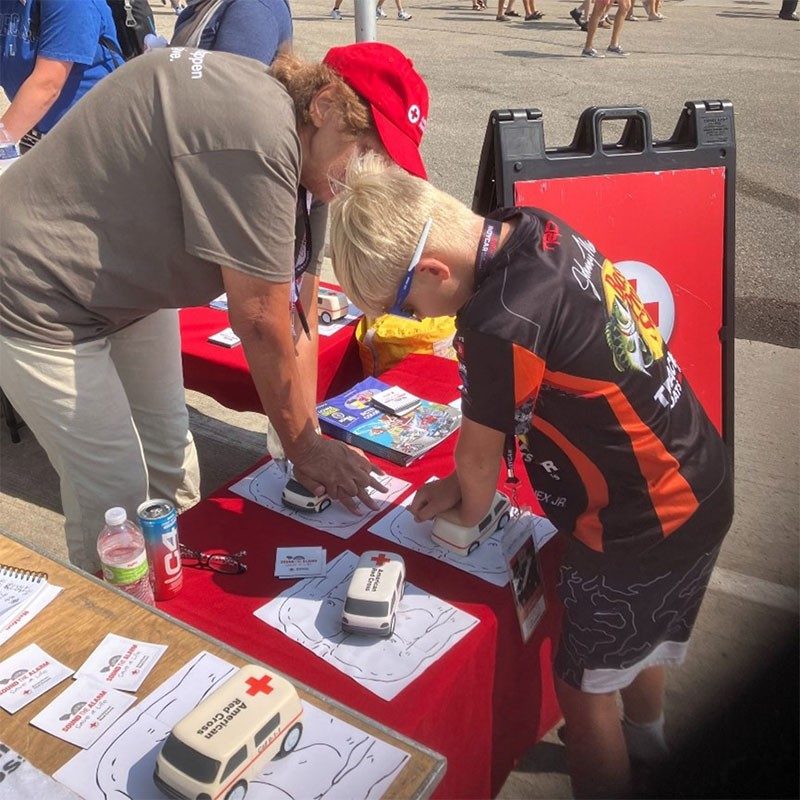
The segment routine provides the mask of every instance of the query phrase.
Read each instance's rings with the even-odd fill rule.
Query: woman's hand
[[[318,437],[314,447],[293,463],[293,476],[301,483],[317,495],[327,493],[330,497],[338,500],[354,514],[357,510],[356,499],[375,511],[380,506],[367,492],[367,487],[382,492],[386,492],[386,487],[373,477],[372,472],[382,474],[381,470],[349,446],[337,440]]]
[[[417,522],[429,520],[454,507],[461,502],[461,490],[456,472],[454,472],[445,478],[423,485],[417,492],[409,508]]]

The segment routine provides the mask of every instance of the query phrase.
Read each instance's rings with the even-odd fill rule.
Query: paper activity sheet
[[[339,330],[349,324],[354,320],[362,316],[363,312],[350,302],[347,315],[339,320],[334,320],[330,325],[323,324],[321,320],[318,323],[318,332],[320,336],[332,336]]]
[[[46,587],[23,607],[8,616],[5,621],[0,627],[0,646],[23,627],[41,611],[61,592],[62,588],[48,583]]]
[[[216,686],[232,674],[236,667],[204,651],[122,717],[91,747],[78,754],[55,773],[54,777],[87,800],[161,797],[152,780],[157,755],[172,726]],[[295,751],[279,761],[269,762],[261,775],[249,783],[247,800],[277,800],[317,798],[328,800],[379,800],[409,758],[406,753],[304,702],[303,735]]]
[[[30,724],[66,741],[82,748],[88,747],[122,715],[136,700],[135,696],[106,687],[91,678],[77,678],[68,688],[31,720]]]
[[[75,677],[90,677],[107,686],[124,691],[136,691],[141,685],[166,649],[168,645],[163,645],[139,641],[109,633],[78,670]]]
[[[501,547],[502,531],[497,531],[469,555],[462,555],[451,551],[435,542],[431,537],[433,521],[417,523],[407,508],[416,494],[412,494],[388,514],[370,526],[369,531],[391,542],[430,556],[471,574],[494,585],[502,587],[508,583],[508,574],[506,560]]]
[[[32,765],[21,755],[0,741],[0,800],[19,800],[35,798],[37,800],[79,800],[78,796],[48,775]]]
[[[374,476],[388,489],[384,494],[368,488],[369,495],[378,502],[380,507],[376,512],[361,503],[356,514],[352,513],[336,501],[322,513],[305,513],[285,506],[282,501],[282,491],[288,479],[274,461],[270,461],[230,487],[231,491],[283,515],[297,520],[308,526],[345,540],[352,536],[377,515],[385,511],[391,502],[410,487],[408,482],[386,475]]]
[[[73,674],[73,670],[54,659],[36,644],[31,644],[0,663],[0,707],[13,714],[50,689]]]
[[[410,584],[405,583],[405,593],[399,604],[394,635],[385,639],[345,633],[341,627],[341,616],[350,578],[358,562],[358,555],[346,550],[329,564],[326,575],[319,578],[309,578],[299,582],[254,612],[255,616],[281,631],[383,699],[390,700],[408,686],[433,663],[469,632],[479,622],[476,618]]]

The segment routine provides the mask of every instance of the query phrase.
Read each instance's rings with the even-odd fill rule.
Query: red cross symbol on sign
[[[378,567],[382,566],[387,563],[389,563],[391,559],[387,557],[382,552],[378,556],[370,558]]]
[[[659,325],[659,306],[658,302],[643,303],[645,308],[653,323],[657,326]],[[629,282],[634,291],[637,291],[637,280],[632,278]]]
[[[254,696],[259,693],[270,694],[273,690],[273,688],[269,686],[271,679],[269,676],[265,675],[258,679],[252,678],[248,678],[246,682],[249,687],[246,693],[249,695]]]

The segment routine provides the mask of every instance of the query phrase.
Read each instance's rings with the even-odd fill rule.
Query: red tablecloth
[[[206,394],[228,408],[238,411],[262,411],[262,406],[254,385],[242,346],[228,348],[208,342],[208,337],[222,330],[229,325],[227,312],[205,306],[181,309],[180,314],[184,387]],[[331,336],[319,336],[317,401],[344,391],[363,377],[354,333],[357,322],[353,321]]]
[[[501,589],[429,557],[401,548],[410,581],[479,618],[479,625],[391,702],[383,701],[299,645],[251,615],[253,611],[286,588],[286,583],[274,578],[274,547],[289,544],[326,546],[329,561],[345,549],[358,553],[385,546],[385,541],[362,530],[347,541],[331,537],[232,494],[224,487],[179,518],[181,540],[197,548],[248,549],[248,573],[240,576],[222,576],[199,570],[184,569],[185,587],[178,597],[159,606],[165,611],[269,663],[317,689],[447,756],[448,772],[436,792],[437,797],[486,797],[497,792],[513,766],[515,759],[556,723],[561,716],[555,699],[550,665],[553,642],[557,640],[560,612],[553,588],[560,552],[559,544],[553,540],[540,553],[549,608],[527,645],[522,642],[509,586]],[[410,356],[381,378],[432,400],[448,402],[456,398],[458,381],[455,363],[431,356]],[[406,469],[375,459],[382,468],[418,486],[432,475],[444,475],[451,467],[455,436]]]

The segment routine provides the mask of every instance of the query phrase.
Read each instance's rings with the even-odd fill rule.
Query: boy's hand
[[[457,475],[455,472],[445,478],[423,485],[417,492],[409,508],[410,512],[414,515],[415,521],[420,522],[432,519],[441,513],[450,509],[459,504],[461,500],[461,491]]]

